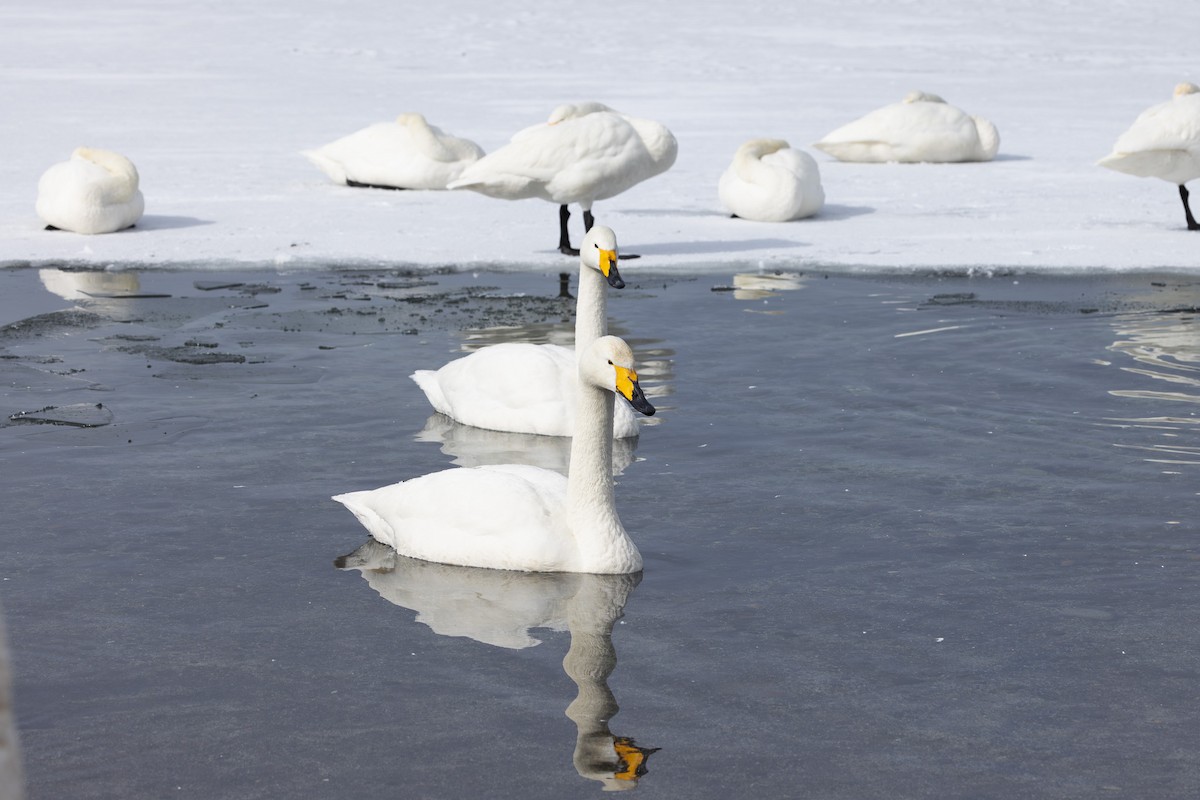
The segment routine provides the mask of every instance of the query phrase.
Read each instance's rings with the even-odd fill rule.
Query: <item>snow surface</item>
[[[571,262],[556,252],[556,208],[540,200],[505,202],[466,192],[393,192],[336,187],[299,153],[408,110],[491,151],[563,102],[597,101],[668,125],[679,140],[679,158],[672,170],[594,208],[598,220],[617,229],[624,250],[644,255],[623,270],[727,272],[732,269],[1010,268],[1067,271],[1194,267],[1200,260],[1200,234],[1187,232],[1174,185],[1125,176],[1094,166],[1142,109],[1170,98],[1176,82],[1196,80],[1200,5],[1194,2],[1035,0],[964,3],[957,0],[838,0],[577,4],[471,0],[383,3],[366,0],[261,0],[255,3],[160,0],[45,0],[0,5],[0,266],[61,264],[220,268],[271,265],[288,268],[373,265],[550,270]],[[946,165],[843,165],[811,149],[811,143],[834,128],[916,89],[933,92],[1000,128],[1000,154],[991,163]],[[96,237],[44,231],[33,210],[40,173],[84,143],[130,156],[140,170],[147,213],[135,230]],[[815,218],[776,224],[730,219],[717,200],[717,181],[740,143],[752,137],[779,137],[814,154],[820,164],[828,206]],[[575,211],[572,240],[581,239],[581,216]]]

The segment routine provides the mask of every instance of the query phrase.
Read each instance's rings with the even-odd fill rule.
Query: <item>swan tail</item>
[[[342,504],[352,513],[375,540],[384,544],[395,547],[396,540],[393,528],[368,502],[372,491],[359,491],[336,495],[330,498]]]
[[[301,153],[335,183],[342,184],[349,184],[349,179],[344,166],[339,162],[327,156],[319,150],[306,150]]]
[[[418,370],[409,376],[425,394],[429,402],[436,411],[452,417],[451,406],[446,397],[438,380],[438,373],[433,370]]]

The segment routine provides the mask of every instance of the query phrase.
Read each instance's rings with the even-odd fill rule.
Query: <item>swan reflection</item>
[[[806,275],[799,273],[777,272],[768,273],[767,272],[734,274],[732,281],[734,298],[740,300],[755,300],[769,298],[781,291],[792,291],[804,288],[808,280]]]
[[[1193,310],[1133,313],[1118,315],[1112,323],[1119,338],[1107,349],[1132,360],[1133,364],[1123,361],[1118,364],[1120,370],[1149,379],[1145,388],[1110,390],[1111,396],[1165,402],[1164,409],[1173,409],[1168,414],[1145,417],[1112,419],[1108,421],[1120,427],[1133,427],[1159,431],[1161,435],[1173,441],[1141,445],[1117,445],[1123,447],[1135,447],[1149,452],[1148,461],[1169,464],[1200,464],[1200,446],[1189,445],[1180,440],[1180,434],[1200,434],[1200,419],[1195,414],[1196,405],[1200,403],[1200,318]]]
[[[553,470],[566,476],[570,457],[571,438],[498,431],[466,425],[440,413],[434,413],[427,420],[422,430],[414,436],[417,441],[438,443],[443,453],[452,457],[452,464],[465,467],[498,464],[523,464]],[[634,460],[639,437],[627,437],[613,440],[613,475],[621,475]]]
[[[450,566],[407,558],[371,539],[356,550],[334,561],[339,570],[359,570],[369,586],[388,602],[417,612],[416,620],[440,635],[466,638],[502,648],[521,649],[541,644],[531,631],[538,628],[570,632],[570,646],[562,665],[577,687],[577,696],[566,709],[566,716],[574,722],[578,732],[572,761],[580,776],[600,782],[606,791],[632,789],[647,771],[647,758],[659,748],[640,747],[632,738],[613,735],[608,724],[620,709],[607,683],[617,663],[611,632],[642,575],[597,575],[581,573],[524,573]]]
[[[44,288],[63,299],[75,301],[89,301],[98,299],[136,295],[140,290],[139,277],[136,272],[70,271],[53,268],[44,268],[38,270],[38,276]]]

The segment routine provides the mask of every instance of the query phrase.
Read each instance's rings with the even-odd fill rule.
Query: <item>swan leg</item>
[[[1179,184],[1179,193],[1184,207],[1188,230],[1200,230],[1200,226],[1195,219],[1190,209],[1189,202],[1189,192],[1184,184]]]
[[[579,256],[579,250],[571,247],[569,238],[568,227],[568,222],[570,215],[567,204],[562,204],[559,210],[560,237],[558,249],[562,254],[574,256]]]

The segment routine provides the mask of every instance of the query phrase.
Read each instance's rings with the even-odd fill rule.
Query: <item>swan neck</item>
[[[642,558],[625,530],[615,508],[612,472],[614,393],[580,380],[576,409],[576,427],[571,449],[568,478],[568,502],[567,513],[579,558],[578,571],[591,573],[618,574],[637,572],[642,568]]]
[[[607,333],[607,282],[603,275],[597,270],[581,264],[580,269],[575,327],[575,346],[577,355],[582,353],[593,343]]]

